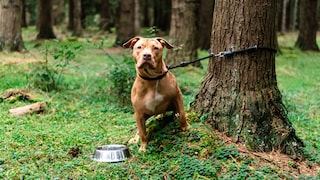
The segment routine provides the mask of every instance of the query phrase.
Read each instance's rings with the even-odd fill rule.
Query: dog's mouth
[[[142,63],[138,64],[137,65],[138,68],[141,69],[156,69],[155,65],[153,65],[155,64],[150,61],[143,61]]]

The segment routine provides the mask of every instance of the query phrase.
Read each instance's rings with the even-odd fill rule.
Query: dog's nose
[[[143,55],[143,59],[146,60],[151,60],[151,54],[147,53],[146,53],[144,54]]]

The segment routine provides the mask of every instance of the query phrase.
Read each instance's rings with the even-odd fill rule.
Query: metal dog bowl
[[[120,162],[130,157],[130,153],[128,148],[124,145],[120,145],[114,144],[115,145],[110,145],[100,146],[96,147],[93,157],[93,160],[100,162]]]

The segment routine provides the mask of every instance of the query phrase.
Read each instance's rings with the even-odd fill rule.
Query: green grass
[[[320,154],[320,134],[318,130],[320,127],[320,80],[319,74],[320,64],[320,58],[319,53],[311,52],[302,52],[298,49],[292,47],[294,46],[293,42],[288,39],[289,38],[295,39],[296,36],[291,35],[286,37],[279,37],[279,43],[285,44],[281,48],[283,54],[277,57],[277,78],[279,87],[281,90],[285,102],[288,109],[288,114],[289,118],[293,123],[297,133],[304,141],[307,146],[308,152],[314,154]],[[318,162],[320,162],[320,156],[310,156]]]
[[[149,141],[147,153],[138,154],[138,145],[128,144],[128,140],[136,133],[135,123],[130,105],[125,108],[117,103],[117,96],[111,93],[112,82],[108,79],[116,66],[127,67],[133,66],[125,58],[130,54],[130,50],[115,53],[107,51],[106,47],[111,46],[114,41],[114,35],[110,34],[93,37],[89,39],[65,39],[58,43],[54,41],[37,42],[33,40],[35,36],[35,28],[29,28],[24,31],[24,40],[29,52],[24,54],[14,53],[0,53],[0,94],[9,89],[28,89],[29,81],[28,76],[35,64],[31,63],[1,64],[11,58],[26,60],[34,59],[42,61],[47,57],[50,62],[54,62],[55,49],[59,48],[62,43],[82,46],[81,51],[76,51],[76,56],[66,68],[60,89],[46,92],[33,88],[29,89],[34,96],[33,101],[18,99],[0,101],[0,179],[135,179],[293,179],[299,177],[303,179],[317,179],[306,175],[300,175],[294,167],[295,162],[287,162],[288,168],[276,165],[278,161],[269,162],[241,151],[234,145],[223,142],[213,133],[211,127],[201,123],[194,113],[188,111],[188,120],[191,124],[190,129],[184,133],[180,131],[175,121],[165,125],[155,117],[148,121]],[[319,75],[320,58],[319,53],[303,52],[293,48],[294,35],[290,34],[279,38],[282,54],[277,56],[277,75],[278,83],[288,110],[288,114],[298,134],[304,141],[306,145],[305,151],[309,155],[307,162],[311,167],[319,166],[320,143],[319,134],[320,118]],[[192,101],[204,76],[206,69],[198,69],[191,67],[174,70],[183,92],[186,110]],[[95,147],[111,143],[128,145],[133,157],[122,163],[97,163],[91,159]],[[16,117],[9,114],[8,109],[30,104],[35,101],[48,101],[48,106],[43,114],[35,114]],[[74,158],[67,153],[74,147],[79,147],[80,151],[79,157]],[[206,52],[200,52],[200,56],[205,56]],[[49,53],[45,56],[46,48]],[[204,68],[208,63],[204,61]]]

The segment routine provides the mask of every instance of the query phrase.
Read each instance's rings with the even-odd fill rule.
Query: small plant
[[[133,84],[135,78],[135,74],[136,74],[134,66],[134,62],[131,58],[127,57],[123,57],[122,60],[116,60],[109,56],[113,61],[114,65],[109,69],[107,79],[111,82],[108,87],[109,99],[111,102],[115,103],[120,107],[124,108],[131,107],[130,96],[131,92],[131,88]]]
[[[73,61],[75,60],[76,54],[75,52],[80,50],[83,47],[80,45],[75,45],[56,43],[57,48],[52,49],[53,53],[53,61],[49,58],[50,50],[48,45],[45,47],[44,58],[46,60],[37,64],[32,64],[31,71],[27,76],[28,86],[33,88],[37,88],[48,92],[54,90],[58,90],[62,83],[66,67]]]
[[[239,156],[239,152],[234,146],[230,145],[226,146],[224,146],[218,149],[217,150],[217,158],[219,159],[223,159],[225,160],[233,157],[237,157]]]
[[[153,27],[150,27],[146,30],[148,35],[148,37],[156,37],[158,35],[159,31],[159,29],[155,26],[151,26]]]

